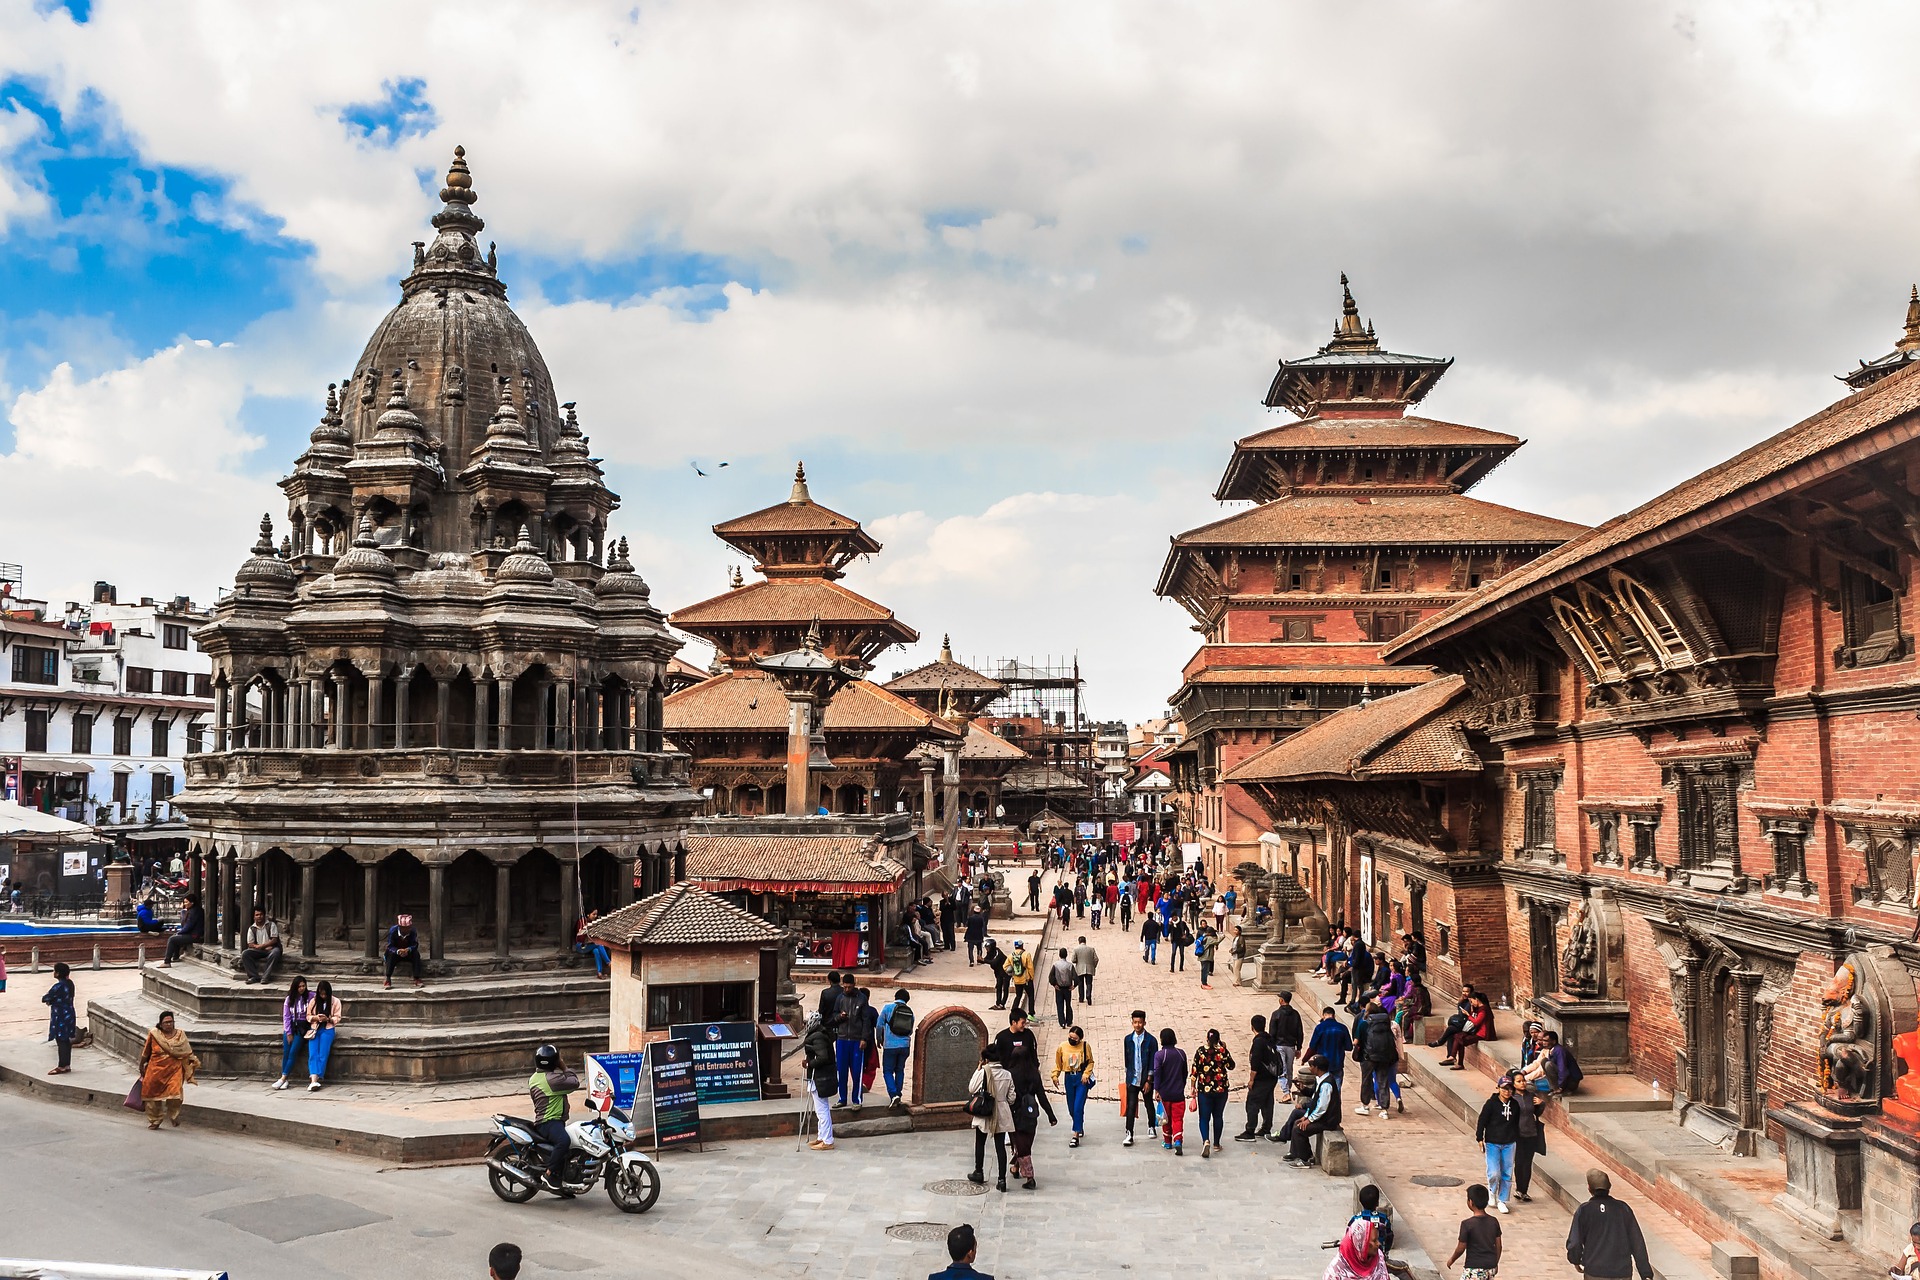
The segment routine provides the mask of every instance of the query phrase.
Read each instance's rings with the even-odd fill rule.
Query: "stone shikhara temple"
[[[1558,1031],[1591,1076],[1610,1074],[1676,1123],[1644,1159],[1614,1159],[1616,1176],[1707,1226],[1713,1238],[1743,1239],[1781,1272],[1840,1264],[1855,1246],[1877,1260],[1893,1255],[1920,1214],[1920,946],[1920,677],[1913,584],[1920,546],[1920,296],[1916,291],[1897,350],[1842,376],[1855,393],[1616,519],[1538,552],[1384,641],[1378,660],[1428,675],[1414,688],[1365,700],[1304,725],[1219,771],[1221,787],[1264,819],[1263,867],[1298,878],[1324,913],[1394,953],[1403,928],[1425,939],[1435,1009],[1444,1016],[1465,982],[1505,1003],[1493,1061],[1514,1062],[1521,1016]]]
[[[350,983],[376,973],[385,929],[402,913],[413,916],[432,980],[425,993],[345,990],[360,1027],[335,1050],[338,1075],[444,1077],[523,1068],[529,1034],[578,1046],[605,1046],[606,991],[572,953],[575,922],[587,908],[613,909],[670,885],[683,869],[685,822],[701,800],[688,784],[687,759],[662,739],[667,666],[679,644],[607,526],[617,507],[570,406],[559,403],[540,352],[507,301],[462,151],[456,151],[430,241],[417,243],[398,306],[380,324],[285,481],[290,532],[275,546],[269,522],[198,641],[215,663],[216,716],[178,804],[192,825],[191,879],[209,913],[209,935],[197,961],[145,974],[145,990],[99,1017],[103,1039],[136,1049],[151,1006],[179,1009],[213,1072],[277,1066],[279,987],[236,987],[230,972],[251,905],[263,906],[282,928],[288,970]]]

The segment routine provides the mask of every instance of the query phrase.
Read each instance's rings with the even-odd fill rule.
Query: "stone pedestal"
[[[1844,1216],[1861,1210],[1863,1180],[1861,1118],[1797,1105],[1767,1112],[1769,1117],[1781,1126],[1787,1171],[1787,1192],[1775,1197],[1774,1206],[1790,1214],[1831,1240],[1844,1239],[1847,1223]]]
[[[114,862],[105,867],[105,889],[102,913],[103,918],[120,919],[133,915],[132,889],[134,868],[129,862]]]
[[[1920,1130],[1878,1116],[1862,1122],[1860,1151],[1862,1182],[1860,1238],[1852,1242],[1863,1252],[1876,1257],[1895,1257],[1905,1245],[1909,1226],[1920,1219]]]
[[[926,1014],[916,1028],[911,1059],[913,1105],[917,1108],[936,1106],[960,1107],[969,1097],[968,1083],[980,1064],[980,1054],[988,1042],[987,1028],[978,1014],[961,1006],[948,1006]]]
[[[1318,965],[1322,953],[1318,945],[1307,939],[1302,931],[1296,930],[1297,940],[1284,942],[1272,937],[1262,947],[1259,953],[1259,977],[1256,985],[1262,990],[1277,990],[1294,988],[1298,974],[1312,972]]]
[[[1014,913],[1012,894],[1004,887],[1004,882],[997,882],[988,899],[988,920],[1011,920]]]
[[[1629,1007],[1625,1001],[1575,998],[1556,994],[1536,997],[1533,1003],[1546,1027],[1555,1032],[1586,1074],[1621,1074],[1630,1072],[1628,1037]]]

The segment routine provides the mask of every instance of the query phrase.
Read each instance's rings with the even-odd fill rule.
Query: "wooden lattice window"
[[[1678,771],[1678,797],[1681,867],[1687,869],[1713,868],[1738,870],[1739,862],[1737,791],[1739,784],[1739,767],[1729,764],[1717,764]]]

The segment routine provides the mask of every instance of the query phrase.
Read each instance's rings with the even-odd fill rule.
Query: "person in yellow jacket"
[[[1068,1038],[1055,1049],[1052,1083],[1061,1087],[1064,1076],[1064,1091],[1072,1124],[1070,1147],[1078,1147],[1084,1135],[1085,1104],[1095,1081],[1092,1049],[1081,1028],[1076,1025],[1069,1029]]]
[[[1035,975],[1033,958],[1026,952],[1023,941],[1016,941],[1007,961],[1006,971],[1012,985],[1013,997],[1010,1013],[1024,1009],[1031,1017],[1034,1010],[1034,979]]]

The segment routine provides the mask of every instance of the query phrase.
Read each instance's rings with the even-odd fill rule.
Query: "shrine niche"
[[[1550,958],[1556,980],[1552,989],[1537,990],[1532,1005],[1542,1022],[1557,1033],[1588,1074],[1615,1074],[1630,1071],[1629,1008],[1625,998],[1625,939],[1619,905],[1608,886],[1592,885],[1585,896],[1564,904],[1564,928],[1537,939],[1536,976],[1543,962]],[[1549,905],[1532,898],[1521,900],[1532,924]],[[1549,957],[1538,954],[1539,947],[1551,948],[1556,941],[1559,949]]]
[[[1771,1047],[1775,1004],[1791,983],[1799,953],[1784,944],[1730,938],[1691,918],[1679,902],[1668,902],[1662,916],[1647,918],[1669,972],[1674,1012],[1683,1030],[1682,1047],[1677,1050],[1674,1108],[1682,1124],[1700,1137],[1744,1156],[1762,1151],[1764,1118],[1756,1069]]]

